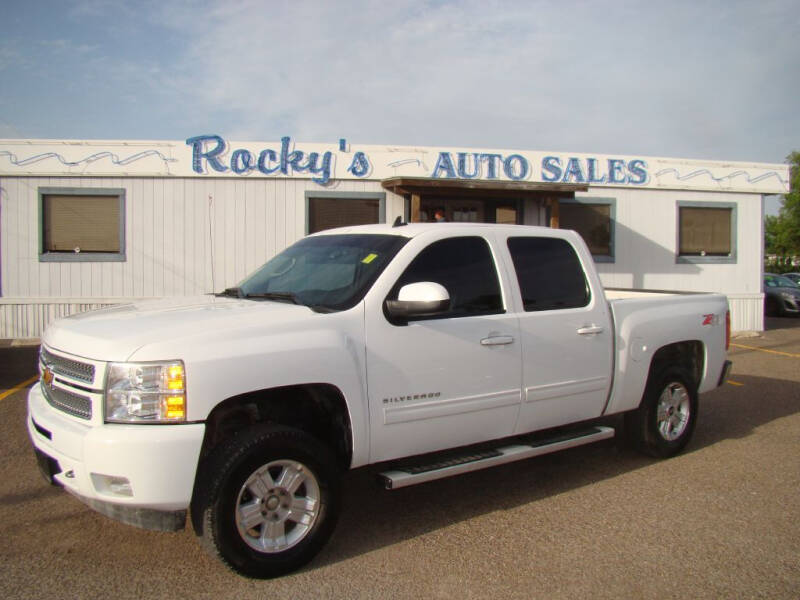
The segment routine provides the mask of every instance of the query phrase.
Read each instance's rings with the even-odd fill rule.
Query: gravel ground
[[[35,348],[0,346],[0,540],[0,596],[7,598],[321,598],[708,598],[737,597],[798,598],[800,587],[800,319],[771,319],[763,336],[734,339],[732,384],[701,397],[701,413],[694,439],[683,454],[665,462],[642,457],[613,440],[472,474],[387,492],[375,486],[373,469],[360,470],[346,476],[344,507],[336,534],[321,555],[299,573],[270,581],[252,581],[237,575],[202,553],[191,529],[175,534],[143,531],[105,519],[58,489],[48,487],[39,476],[25,429],[25,391],[7,392],[34,374]]]

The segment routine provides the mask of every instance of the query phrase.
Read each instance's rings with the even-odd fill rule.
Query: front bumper
[[[59,485],[95,510],[117,520],[148,529],[181,529],[190,503],[205,428],[205,424],[161,425],[93,425],[57,410],[47,403],[37,383],[28,394],[28,432],[36,452],[40,468],[50,482]]]
[[[785,314],[795,314],[800,313],[800,299],[796,298],[791,298],[781,297],[782,307],[782,312]]]

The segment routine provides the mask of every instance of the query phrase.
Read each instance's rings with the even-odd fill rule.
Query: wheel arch
[[[201,460],[209,456],[220,443],[244,429],[257,424],[268,423],[290,427],[304,431],[334,451],[337,464],[344,470],[350,467],[353,454],[353,437],[351,420],[346,400],[339,387],[326,383],[308,383],[253,391],[225,399],[212,410],[206,421],[206,429],[201,452]]]
[[[666,369],[674,366],[683,370],[690,378],[690,383],[697,389],[701,383],[705,369],[705,346],[701,340],[689,340],[670,343],[658,349],[653,355],[650,363],[646,385]]]

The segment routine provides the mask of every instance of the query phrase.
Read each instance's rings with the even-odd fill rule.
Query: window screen
[[[482,314],[495,314],[504,312],[499,282],[493,258],[487,241],[480,237],[461,237],[442,240],[433,243],[422,251],[412,262],[400,278],[390,297],[396,299],[401,287],[407,284],[426,281],[438,283],[447,289],[450,299],[450,307],[448,312],[437,317],[444,318]]]
[[[380,200],[376,198],[313,197],[308,197],[309,215],[309,234],[337,227],[380,223]]]
[[[72,193],[60,192],[49,193],[45,191],[41,193],[42,225],[42,254],[76,254],[109,253],[118,254],[124,252],[122,236],[122,193],[94,193],[90,191]]]
[[[611,204],[575,203],[561,203],[559,207],[559,227],[563,229],[572,229],[579,233],[586,243],[593,255],[612,255],[611,238]]]
[[[679,255],[686,256],[722,256],[726,257],[732,255],[732,209],[725,207],[692,207],[680,206],[679,211]]]
[[[508,245],[515,268],[522,295],[525,311],[539,311],[574,308],[586,306],[590,300],[589,288],[579,259],[572,246],[563,239],[549,238],[509,238]]]

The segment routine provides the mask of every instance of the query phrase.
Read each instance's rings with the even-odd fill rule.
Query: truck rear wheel
[[[338,470],[331,453],[321,443],[304,432],[289,428],[263,425],[250,428],[231,438],[215,451],[202,472],[192,509],[193,524],[205,548],[241,574],[258,578],[271,578],[293,571],[310,561],[319,551],[331,535],[338,515],[339,497]]]
[[[639,450],[652,456],[663,458],[672,456],[680,452],[689,441],[693,433],[696,421],[698,408],[698,398],[696,387],[686,372],[679,368],[669,367],[649,379],[639,409],[627,414],[625,424],[628,437]]]

